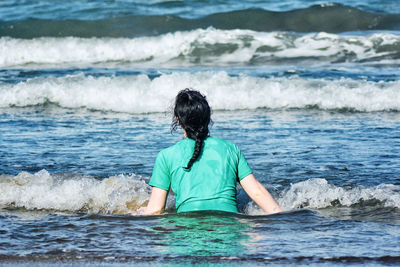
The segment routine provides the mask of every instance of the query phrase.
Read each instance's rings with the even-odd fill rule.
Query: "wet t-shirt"
[[[152,176],[149,183],[151,186],[160,188],[168,191],[171,188],[175,195],[177,212],[184,212],[206,210],[218,210],[230,212],[238,212],[236,198],[236,183],[247,176],[252,172],[243,154],[236,145],[228,141],[212,137],[209,137],[204,140],[202,152],[189,171],[185,169],[193,153],[195,141],[189,138],[184,139],[174,145],[163,150],[158,155],[154,167]]]

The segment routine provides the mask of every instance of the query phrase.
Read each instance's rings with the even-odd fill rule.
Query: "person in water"
[[[169,189],[174,192],[176,200],[176,213],[211,210],[237,213],[236,186],[238,181],[246,193],[268,214],[283,211],[267,190],[255,178],[243,154],[236,145],[228,141],[213,137],[209,135],[209,126],[211,119],[211,110],[205,96],[196,90],[184,89],[177,94],[175,101],[172,131],[180,127],[184,130],[184,139],[160,152],[157,157],[149,184],[153,188],[147,207],[140,209],[137,214],[142,215],[153,215],[163,213]]]

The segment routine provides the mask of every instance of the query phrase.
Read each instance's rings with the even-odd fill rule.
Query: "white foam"
[[[48,210],[79,212],[104,213],[115,213],[122,214],[131,212],[144,205],[149,198],[150,188],[145,181],[134,175],[127,176],[121,175],[110,177],[102,180],[98,180],[92,177],[84,177],[80,176],[70,177],[63,177],[51,175],[47,171],[43,170],[37,173],[33,174],[22,172],[16,176],[0,175],[0,207],[10,207],[25,208],[31,210],[43,209]]]
[[[231,110],[240,109],[269,108],[303,108],[311,106],[316,106],[322,109],[338,109],[347,108],[362,111],[373,111],[400,110],[400,81],[378,82],[359,80],[344,78],[337,80],[315,79],[306,79],[299,77],[260,78],[243,75],[236,77],[229,76],[226,72],[200,72],[192,74],[187,72],[175,72],[170,74],[164,74],[152,80],[146,75],[131,76],[101,77],[86,76],[81,74],[58,77],[37,78],[14,84],[0,83],[0,107],[41,105],[47,102],[54,103],[66,108],[83,108],[109,111],[135,113],[158,112],[163,112],[169,109],[178,90],[189,87],[199,90],[207,96],[214,110],[223,109]]]
[[[134,175],[122,175],[114,176],[100,180],[92,177],[86,177],[79,175],[66,176],[49,174],[45,169],[34,174],[22,172],[16,176],[0,175],[0,208],[8,207],[23,208],[30,210],[47,210],[96,213],[125,214],[135,211],[139,208],[146,205],[151,190],[142,177]],[[330,184],[324,179],[311,179],[294,184],[276,198],[280,205],[286,210],[302,208],[320,209],[339,204],[345,206],[349,206],[360,203],[361,201],[378,200],[382,202],[384,206],[400,208],[400,186],[388,184],[383,184],[373,187],[359,187],[346,188]],[[264,213],[252,201],[245,209],[246,214],[259,215]],[[167,204],[167,210],[174,210],[174,196],[169,196]]]
[[[376,200],[383,202],[385,207],[393,207],[400,208],[400,186],[389,184],[383,184],[373,187],[363,187],[359,186],[350,188],[342,187],[329,184],[327,180],[319,178],[311,179],[291,185],[290,189],[283,193],[283,194],[279,201],[281,205],[287,209],[306,208],[324,208],[332,206],[335,202],[344,206],[349,206],[360,203],[361,201]]]
[[[368,187],[358,186],[349,188],[347,187],[342,187],[329,184],[327,180],[319,178],[315,178],[290,185],[290,188],[280,193],[279,196],[274,196],[277,201],[282,208],[287,211],[300,208],[321,209],[339,205],[347,207],[371,200],[376,200],[381,202],[383,206],[388,207],[400,208],[400,186],[389,184],[382,184],[372,187]],[[245,213],[251,215],[261,215],[266,214],[253,202],[249,202],[245,208]]]
[[[170,33],[152,37],[124,38],[88,38],[66,37],[61,38],[49,37],[30,39],[16,39],[8,37],[0,37],[0,67],[14,67],[26,65],[46,65],[62,67],[73,65],[94,65],[127,64],[142,67],[201,65],[252,64],[252,60],[262,60],[264,65],[271,61],[299,58],[315,58],[314,61],[351,61],[370,60],[378,62],[383,60],[387,63],[399,63],[398,57],[391,57],[392,54],[397,55],[400,44],[400,35],[392,33],[375,33],[367,35],[340,35],[324,33],[312,33],[303,35],[286,32],[258,32],[247,30],[219,30],[212,28],[182,32]]]

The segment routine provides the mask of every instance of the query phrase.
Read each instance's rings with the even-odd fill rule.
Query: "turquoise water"
[[[400,180],[400,89],[400,8],[396,1],[342,1],[338,4],[315,1],[232,1],[40,1],[1,1],[0,10],[0,265],[155,265],[345,265],[395,265],[399,264]],[[182,138],[182,132],[170,134],[171,106],[177,91],[187,87],[198,89],[206,95],[213,110],[211,135],[235,142],[244,153],[257,178],[265,185],[285,210],[282,214],[267,216],[238,188],[239,214],[207,213],[176,215],[174,208],[174,197],[171,193],[167,205],[167,216],[134,217],[128,214],[145,205],[150,193],[148,183],[157,152]]]

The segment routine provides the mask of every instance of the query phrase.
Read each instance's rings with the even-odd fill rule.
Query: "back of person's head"
[[[179,92],[175,99],[174,114],[172,128],[174,130],[180,125],[185,130],[187,137],[196,141],[193,155],[185,169],[189,170],[193,164],[198,158],[200,155],[204,139],[209,135],[209,126],[211,119],[211,110],[205,97],[198,91],[190,89],[184,89]]]

